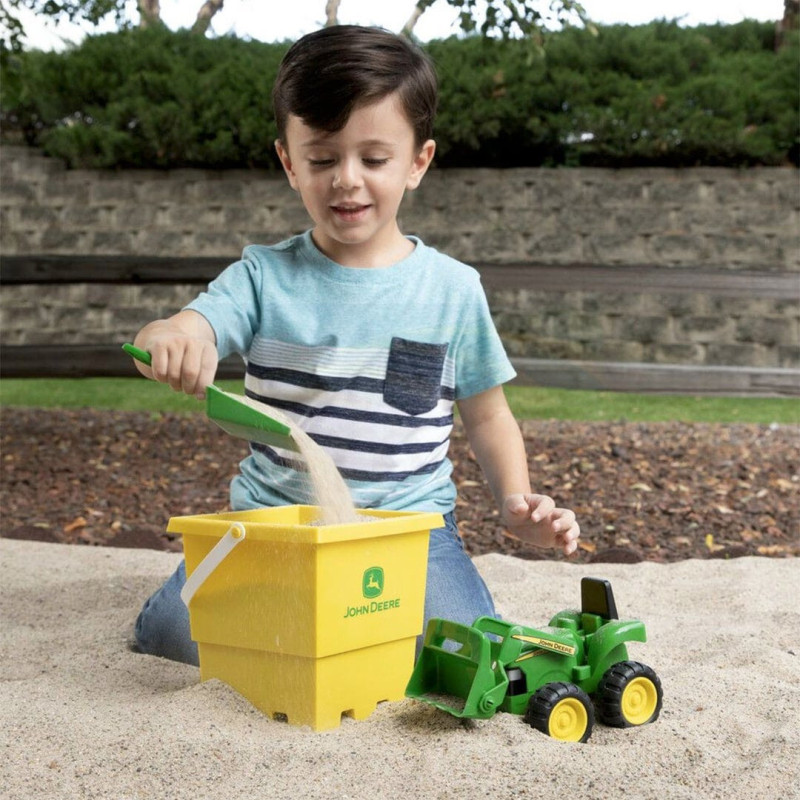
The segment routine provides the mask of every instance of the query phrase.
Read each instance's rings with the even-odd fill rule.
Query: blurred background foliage
[[[710,166],[799,165],[800,123],[798,112],[798,33],[792,30],[776,48],[775,24],[751,21],[686,28],[664,20],[640,26],[617,25],[567,29],[548,35],[544,52],[533,51],[527,41],[474,36],[433,41],[425,46],[437,65],[441,81],[440,109],[436,129],[439,167],[587,166]],[[211,39],[158,26],[87,37],[81,45],[60,53],[33,51],[7,54],[1,66],[0,111],[4,141],[23,141],[65,161],[72,167],[180,168],[278,167],[272,146],[276,134],[269,95],[278,66],[289,43],[268,44],[229,37]]]

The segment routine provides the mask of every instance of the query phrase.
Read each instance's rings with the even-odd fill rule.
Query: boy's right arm
[[[218,362],[215,333],[208,321],[200,314],[191,310],[185,310],[167,319],[153,321],[140,330],[133,344],[151,354],[151,367],[135,361],[140,372],[147,377],[170,385],[172,389],[204,399],[206,387],[213,382]]]

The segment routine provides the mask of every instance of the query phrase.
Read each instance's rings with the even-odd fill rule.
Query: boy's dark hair
[[[354,109],[381,100],[396,91],[405,113],[414,131],[417,148],[432,137],[437,100],[437,80],[433,64],[423,51],[406,39],[377,27],[343,25],[324,28],[301,38],[289,49],[281,63],[273,90],[273,106],[280,140],[284,139],[289,114],[297,116],[310,127],[330,133],[342,130]]]

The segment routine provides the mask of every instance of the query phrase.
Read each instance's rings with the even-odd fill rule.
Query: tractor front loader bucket
[[[490,642],[484,634],[476,628],[441,619],[430,619],[426,633],[425,642],[406,689],[406,696],[428,703],[457,717],[486,719],[492,716],[502,702],[508,686],[508,679],[501,665],[492,663]]]

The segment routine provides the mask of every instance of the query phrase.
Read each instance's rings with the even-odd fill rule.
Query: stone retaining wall
[[[741,170],[704,168],[692,170],[643,169],[619,171],[593,169],[433,170],[402,207],[401,227],[456,257],[480,267],[499,330],[511,354],[520,358],[784,368],[800,368],[800,196],[796,169]],[[68,171],[58,162],[22,147],[4,147],[0,153],[0,246],[3,256],[55,254],[127,256],[133,255],[216,256],[233,261],[248,242],[275,242],[307,228],[310,220],[281,175],[255,171]],[[109,343],[129,339],[146,320],[173,312],[198,292],[198,285],[114,284],[4,285],[0,299],[4,345]],[[540,285],[494,278],[496,268],[507,264],[559,267],[530,275],[545,275]],[[596,279],[613,266],[618,280],[607,287],[602,280],[587,281],[587,265],[597,270]],[[655,278],[651,289],[641,283],[643,274],[672,276],[668,291]],[[738,289],[726,292],[726,274]],[[714,289],[701,278],[714,277]]]

